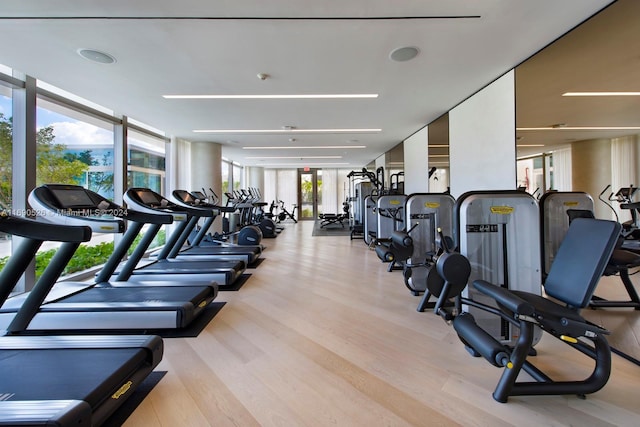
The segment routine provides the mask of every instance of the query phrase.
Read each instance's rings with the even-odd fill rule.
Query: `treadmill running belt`
[[[228,270],[236,271],[244,269],[244,263],[240,261],[211,261],[185,260],[181,259],[177,260],[167,260],[159,261],[149,264],[143,266],[134,270],[133,274],[160,274],[183,273],[205,274],[211,272],[230,271]]]
[[[213,288],[202,286],[168,286],[148,287],[142,286],[140,287],[94,287],[80,293],[63,298],[59,302],[71,303],[102,302],[126,302],[143,303],[146,301],[174,301],[191,302],[196,306],[204,299],[210,297]]]
[[[7,400],[36,400],[67,399],[84,400],[94,408],[106,397],[113,398],[112,394],[121,386],[123,381],[143,364],[148,355],[146,350],[138,348],[112,349],[96,349],[0,350],[0,379],[0,395],[10,396]],[[131,390],[135,389],[138,384],[131,384]]]

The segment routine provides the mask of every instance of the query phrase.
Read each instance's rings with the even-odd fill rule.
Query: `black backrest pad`
[[[598,282],[605,268],[612,253],[619,235],[621,227],[617,222],[603,220],[583,218],[577,218],[572,221],[568,231],[559,248],[552,265],[544,286],[546,293],[551,296],[564,302],[572,307],[583,308],[588,305]]]

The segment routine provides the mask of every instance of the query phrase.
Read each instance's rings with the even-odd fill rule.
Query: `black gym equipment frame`
[[[0,391],[6,399],[0,402],[0,425],[26,425],[99,426],[125,402],[140,384],[160,362],[163,352],[163,340],[157,336],[89,336],[21,336],[22,331],[12,328],[0,338]],[[23,238],[0,274],[0,305],[4,302],[44,241],[57,241],[63,243],[55,255],[56,263],[50,263],[31,291],[46,296],[46,292],[60,275],[60,263],[65,266],[81,242],[90,240],[91,231],[89,227],[59,225],[43,223],[2,213],[0,217],[0,231]]]
[[[145,331],[160,329],[180,329],[185,327],[204,312],[205,308],[216,298],[218,290],[214,282],[182,284],[176,281],[156,282],[154,286],[122,281],[109,281],[115,269],[123,258],[145,224],[159,228],[164,224],[172,222],[170,216],[153,216],[124,208],[81,186],[48,184],[34,189],[29,196],[30,205],[39,212],[39,220],[55,224],[86,226],[99,232],[120,233],[125,230],[125,219],[129,220],[128,228],[106,263],[96,277],[93,283],[66,281],[54,282],[57,278],[29,292],[9,299],[0,310],[0,324],[11,332],[24,330],[35,331],[120,331],[124,330]],[[49,263],[50,271],[57,270],[59,277],[68,262],[55,256]],[[132,255],[145,250],[148,244],[144,237]]]
[[[573,221],[551,267],[544,289],[554,300],[532,293],[510,290],[484,280],[473,280],[474,288],[497,302],[499,309],[490,311],[517,326],[521,331],[515,346],[511,347],[500,342],[476,323],[473,315],[461,312],[461,286],[449,288],[447,274],[457,274],[457,269],[441,270],[445,284],[440,300],[456,297],[455,310],[440,304],[437,312],[447,321],[451,321],[460,339],[474,356],[482,356],[491,364],[504,370],[493,393],[493,399],[505,404],[510,396],[533,395],[563,395],[574,394],[580,397],[596,392],[606,385],[611,372],[611,350],[606,338],[609,331],[582,318],[578,312],[586,307],[614,249],[621,227],[617,222],[583,218]],[[555,381],[530,361],[533,349],[536,327],[544,331],[592,359],[595,363],[592,373],[586,379],[574,381]],[[516,381],[522,369],[529,374],[535,381]]]

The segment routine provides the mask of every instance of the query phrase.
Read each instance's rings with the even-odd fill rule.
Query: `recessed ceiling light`
[[[415,47],[401,47],[392,51],[389,56],[390,59],[397,62],[403,62],[408,61],[416,57],[419,53],[419,49]]]
[[[607,92],[567,92],[562,94],[562,96],[573,97],[578,97],[599,96],[640,96],[640,92],[622,92],[624,91],[616,92],[611,91]]]
[[[163,95],[163,98],[168,99],[349,99],[372,98],[377,98],[379,94],[262,94],[232,95],[208,94],[198,94],[189,95],[183,94],[185,95]]]
[[[116,63],[116,59],[111,55],[94,49],[82,48],[77,50],[77,53],[82,57],[86,59],[91,61],[106,64]]]

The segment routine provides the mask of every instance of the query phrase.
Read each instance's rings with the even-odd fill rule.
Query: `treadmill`
[[[182,259],[211,259],[212,255],[216,259],[228,259],[242,260],[249,266],[255,264],[259,258],[262,252],[262,247],[257,245],[215,245],[199,246],[207,231],[215,219],[219,212],[219,207],[215,205],[203,201],[195,195],[185,190],[173,190],[172,195],[178,205],[191,209],[199,214],[193,215],[182,235],[181,238],[168,254],[169,259],[175,258]],[[189,246],[184,246],[188,237],[191,236],[198,222],[201,218],[205,218],[204,223],[194,238]]]
[[[0,425],[22,426],[51,425],[70,427],[101,425],[131,396],[133,392],[161,361],[163,353],[163,340],[157,336],[99,336],[95,335],[75,336],[53,336],[19,335],[25,330],[18,327],[11,327],[0,334],[0,397]],[[0,274],[0,306],[4,303],[40,247],[45,240],[63,242],[55,257],[56,263],[51,262],[31,292],[45,294],[59,276],[59,263],[66,264],[82,241],[90,240],[91,232],[89,227],[68,226],[48,224],[13,216],[2,212],[0,216],[0,231],[24,238],[17,247]]]
[[[0,330],[11,323],[16,330],[46,331],[104,331],[176,329],[184,328],[197,318],[216,297],[218,290],[216,284],[212,282],[184,285],[177,282],[160,283],[156,286],[125,282],[108,282],[109,278],[145,223],[155,220],[150,229],[171,221],[171,216],[151,216],[126,209],[81,186],[48,184],[34,189],[29,196],[30,205],[41,214],[40,219],[50,223],[69,225],[83,225],[99,232],[120,233],[124,231],[126,218],[130,225],[94,283],[51,281],[48,287],[42,285],[39,289],[8,299],[0,309]],[[58,269],[60,275],[68,262],[54,257],[48,267]],[[140,242],[138,249],[143,249],[144,242]]]
[[[182,238],[184,231],[194,216],[202,215],[203,211],[177,205],[150,189],[146,188],[131,188],[124,194],[124,200],[129,208],[144,213],[163,216],[170,215],[176,224],[175,230],[168,236],[165,244],[154,260],[146,264],[141,263],[143,254],[133,254],[116,274],[115,280],[122,280],[149,283],[159,280],[177,280],[187,282],[211,280],[216,282],[220,290],[236,287],[235,283],[246,270],[246,262],[239,260],[216,260],[212,258],[204,260],[195,260],[168,258],[168,255],[175,246],[179,247],[185,242]]]

